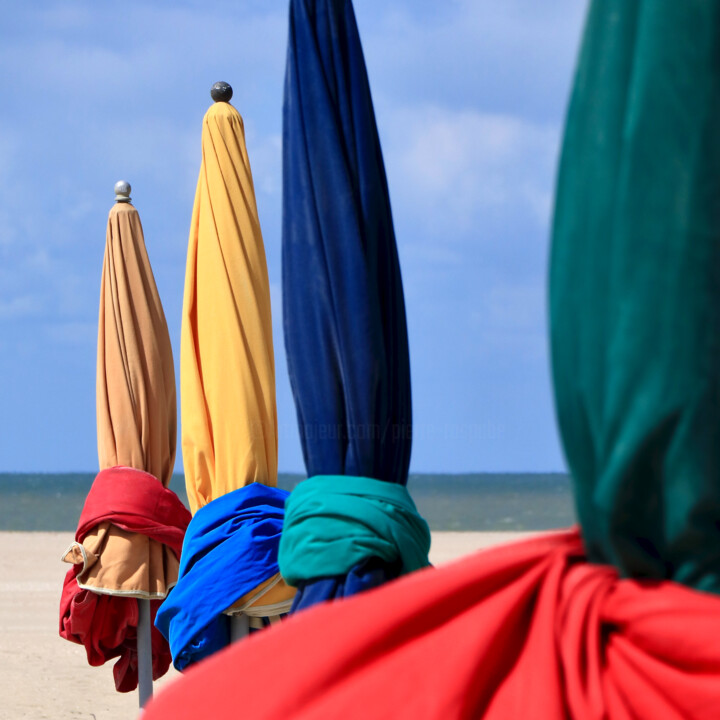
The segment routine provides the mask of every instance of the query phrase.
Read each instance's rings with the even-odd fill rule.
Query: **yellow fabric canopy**
[[[202,124],[202,160],[191,223],[186,274],[181,341],[181,397],[182,443],[188,497],[193,513],[215,498],[253,482],[275,486],[277,481],[277,422],[270,297],[266,260],[241,116],[230,104],[219,101],[208,110]]]
[[[117,466],[125,466],[151,473],[167,488],[175,461],[177,421],[175,375],[169,332],[147,253],[138,211],[129,203],[116,203],[109,213],[102,278],[98,330],[97,383],[97,429],[99,464],[101,470]],[[73,543],[64,556],[66,562],[84,565],[77,579],[81,587],[104,593],[150,598],[163,598],[177,580],[179,562],[170,548],[142,534],[127,532],[108,522],[102,522],[88,534],[81,545]]]

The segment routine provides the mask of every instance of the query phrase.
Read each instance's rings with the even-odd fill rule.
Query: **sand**
[[[58,608],[63,579],[68,566],[60,561],[60,556],[72,540],[72,533],[0,533],[0,686],[0,720],[40,719],[45,718],[56,720],[73,719],[118,720],[137,717],[137,693],[122,694],[115,692],[112,674],[112,661],[99,669],[87,665],[84,648],[58,637]],[[430,561],[438,565],[479,549],[515,539],[528,534],[518,533],[434,533]],[[179,674],[172,670],[155,685],[156,689],[179,678]]]

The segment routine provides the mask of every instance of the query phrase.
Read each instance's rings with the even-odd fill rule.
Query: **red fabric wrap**
[[[191,515],[176,495],[151,474],[127,467],[114,467],[100,472],[95,479],[82,510],[75,538],[80,544],[89,531],[102,522],[110,522],[124,530],[145,535],[170,547],[176,556],[180,557],[184,535]],[[60,605],[60,636],[85,647],[89,664],[96,667],[115,657],[120,657],[113,669],[116,688],[120,693],[134,690],[138,684],[136,635],[138,620],[138,599],[113,595],[99,594],[79,587],[75,578],[83,566],[74,564],[66,574]],[[169,645],[153,625],[152,631],[153,677],[157,679],[166,673],[171,661]],[[151,600],[151,610],[153,622],[161,600]]]
[[[313,608],[208,659],[156,697],[148,707],[144,720],[210,717],[219,720],[241,716],[257,720],[351,718],[433,719],[484,718],[491,720],[528,719],[717,719],[720,703],[720,598],[667,582],[622,581],[611,567],[587,564],[578,532],[560,532],[482,552],[438,569],[428,569],[353,598]]]

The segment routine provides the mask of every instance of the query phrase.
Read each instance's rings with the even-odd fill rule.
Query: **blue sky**
[[[96,469],[95,398],[96,327],[106,223],[116,179],[129,179],[170,328],[177,365],[187,237],[200,156],[200,122],[211,101],[208,91],[221,78],[234,85],[233,103],[243,115],[266,247],[273,304],[281,471],[303,471],[282,339],[280,247],[281,191],[281,118],[288,8],[285,0],[199,1],[100,3],[35,1],[4,6],[0,41],[0,471],[68,471]],[[415,423],[412,472],[540,471],[565,469],[553,412],[545,311],[546,271],[554,178],[563,120],[587,3],[571,0],[538,3],[532,0],[355,0],[388,176],[408,310]]]

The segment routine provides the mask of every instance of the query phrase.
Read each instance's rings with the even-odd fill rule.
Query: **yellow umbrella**
[[[194,204],[188,250],[181,341],[181,387],[182,443],[188,497],[193,513],[215,498],[256,481],[274,487],[277,483],[277,422],[270,296],[267,266],[241,116],[229,102],[219,101],[209,108],[202,123],[202,161]]]
[[[276,560],[285,495],[277,487],[277,422],[270,294],[266,259],[241,115],[229,102],[233,91],[227,83],[217,83],[211,92],[215,103],[204,115],[202,130],[202,157],[189,238],[181,338],[181,397],[182,443],[188,499],[195,518],[188,531],[178,586],[159,614],[156,623],[170,640],[175,666],[181,668],[223,646],[225,634],[216,612],[244,616],[232,626],[232,637],[244,634],[251,616],[255,627],[262,622],[258,618],[276,617],[288,611],[294,592],[280,577]],[[193,611],[199,593],[214,598]],[[249,526],[258,522],[265,525],[258,535]],[[267,486],[261,493],[256,484]]]

